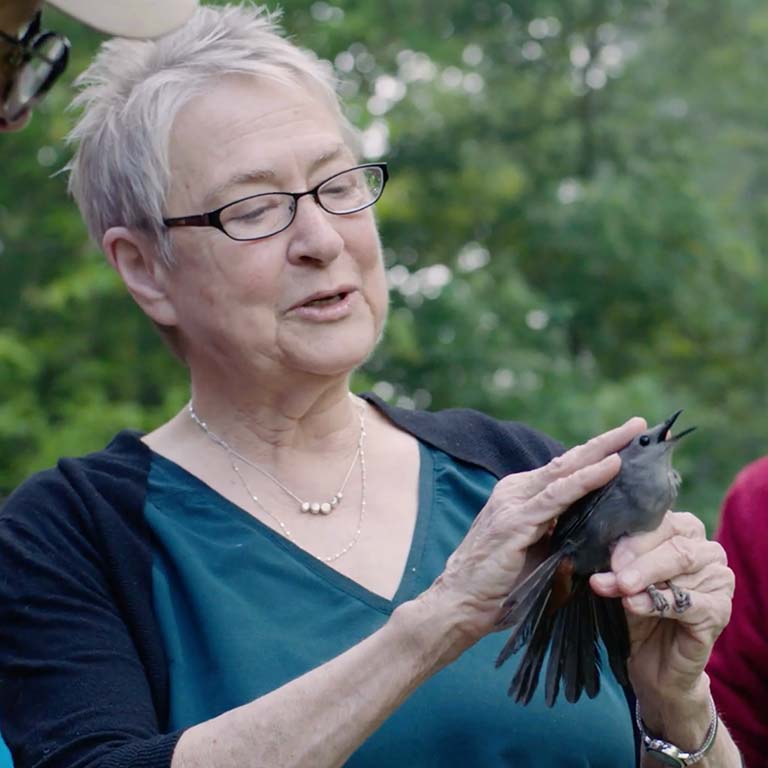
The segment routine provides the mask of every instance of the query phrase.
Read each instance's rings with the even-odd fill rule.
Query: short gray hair
[[[247,73],[305,87],[328,103],[350,148],[359,154],[359,135],[343,114],[331,65],[286,39],[278,25],[279,13],[250,4],[201,7],[181,29],[153,41],[115,39],[105,42],[90,67],[76,81],[81,91],[71,104],[82,109],[82,115],[67,139],[77,147],[69,166],[69,191],[76,200],[92,238],[100,244],[105,232],[112,226],[124,226],[146,232],[155,240],[162,263],[169,267],[173,262],[170,235],[162,223],[164,204],[170,186],[169,137],[176,114],[188,101],[204,92],[213,79],[228,74]]]

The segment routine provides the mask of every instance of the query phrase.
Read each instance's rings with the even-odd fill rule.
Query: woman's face
[[[172,230],[176,262],[168,276],[168,288],[185,357],[194,374],[196,365],[245,376],[299,372],[327,375],[344,374],[363,362],[373,349],[383,327],[387,309],[387,290],[379,240],[372,209],[342,216],[325,213],[309,195],[300,199],[294,221],[286,230],[260,241],[236,242],[214,228],[180,228]],[[304,192],[330,176],[357,164],[328,108],[302,88],[240,75],[226,78],[180,111],[172,129],[170,149],[171,186],[165,213],[171,217],[198,214],[253,194],[278,191]]]

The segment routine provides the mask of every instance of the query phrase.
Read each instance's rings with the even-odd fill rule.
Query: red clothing
[[[731,620],[716,643],[707,670],[712,680],[713,696],[724,721],[742,752],[748,768],[766,768],[768,764],[768,456],[748,466],[737,477],[725,498],[717,538],[727,551],[730,566],[737,577]]]

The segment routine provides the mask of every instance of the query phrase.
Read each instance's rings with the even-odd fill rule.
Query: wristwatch
[[[710,694],[710,706],[711,722],[702,746],[696,752],[687,752],[663,739],[651,736],[647,732],[639,712],[639,708],[636,702],[635,711],[636,721],[642,741],[644,752],[648,754],[654,759],[663,764],[682,768],[693,765],[703,759],[713,745],[716,737],[718,722],[718,718],[714,702]]]

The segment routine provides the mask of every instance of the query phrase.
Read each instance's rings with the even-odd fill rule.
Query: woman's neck
[[[228,397],[223,398],[211,390],[192,385],[191,404],[199,420],[205,422],[209,430],[235,449],[251,458],[273,461],[284,457],[295,458],[303,453],[346,451],[356,443],[359,430],[359,408],[363,406],[350,396],[346,377],[343,382],[311,388],[284,387],[282,392],[271,392],[261,387],[236,399]],[[199,428],[186,410],[188,426]]]

